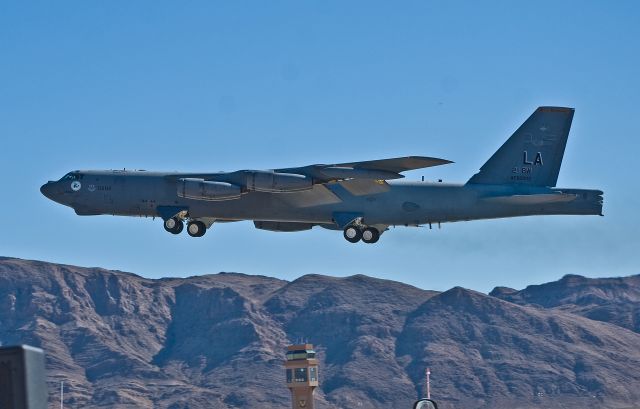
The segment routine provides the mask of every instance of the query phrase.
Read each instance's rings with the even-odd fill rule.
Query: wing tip
[[[435,164],[431,166],[435,166],[444,165],[454,163],[456,162],[447,159],[431,157],[423,157],[426,159],[435,163]]]
[[[536,111],[543,112],[560,112],[565,113],[574,112],[576,108],[569,107],[549,106],[539,106]]]

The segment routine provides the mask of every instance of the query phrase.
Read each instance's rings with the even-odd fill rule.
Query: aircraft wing
[[[310,190],[316,185],[345,181],[362,182],[350,184],[346,188],[356,195],[367,194],[384,188],[385,182],[377,184],[374,182],[403,178],[400,172],[452,163],[447,160],[429,157],[410,156],[395,158],[367,161],[332,164],[317,164],[301,167],[266,170],[241,170],[233,172],[205,173],[177,173],[167,174],[164,178],[181,183],[181,194],[185,197],[197,197],[203,200],[226,200],[239,197],[243,193],[249,191],[257,191],[275,193],[297,192]]]
[[[451,161],[439,158],[416,156],[409,156],[407,157],[402,157],[386,159],[366,161],[346,163],[331,165],[338,167],[348,167],[362,169],[382,170],[396,173],[400,173],[405,171],[418,169],[442,165],[452,163]]]
[[[311,177],[317,180],[325,182],[336,180],[353,179],[370,179],[385,180],[403,178],[401,172],[453,163],[448,160],[430,157],[413,156],[366,161],[332,164],[316,164],[302,167],[275,169],[274,172],[281,173],[300,174]]]

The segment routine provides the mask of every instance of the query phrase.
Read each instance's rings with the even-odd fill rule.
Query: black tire
[[[344,228],[343,235],[346,240],[352,243],[356,243],[360,241],[362,237],[362,232],[358,227],[351,225]]]
[[[165,221],[164,221],[163,225],[165,230],[170,233],[175,234],[179,234],[183,229],[183,222],[179,219],[175,217],[172,218]]]
[[[192,237],[202,237],[206,232],[206,226],[203,222],[199,221],[192,221],[188,223],[187,228],[187,233]]]
[[[380,234],[378,230],[374,228],[370,227],[365,229],[364,229],[362,233],[362,241],[368,244],[372,244],[377,242],[380,238]]]

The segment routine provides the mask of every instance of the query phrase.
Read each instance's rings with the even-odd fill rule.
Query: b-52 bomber
[[[429,226],[449,222],[537,215],[602,215],[603,191],[555,187],[575,109],[562,107],[539,107],[465,184],[396,181],[404,177],[401,172],[453,163],[447,160],[430,157],[415,156],[347,163],[323,164],[268,170],[246,170],[212,173],[184,173],[117,170],[99,171],[93,170],[69,172],[58,181],[45,183],[40,190],[49,199],[73,208],[78,215],[111,215],[160,217],[164,222],[164,230],[178,235],[186,222],[187,233],[193,237],[201,237],[214,223],[251,220],[258,229],[282,232],[304,231],[316,226],[343,231],[344,238],[350,242],[375,243],[390,226]]]

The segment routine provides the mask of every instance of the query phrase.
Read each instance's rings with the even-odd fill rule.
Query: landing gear
[[[182,220],[176,217],[172,217],[174,218],[167,219],[164,223],[164,227],[167,232],[174,234],[178,234],[182,231],[184,226]]]
[[[177,215],[169,219],[165,220],[164,225],[164,229],[170,233],[178,235],[177,234],[181,233],[184,227],[184,220],[181,215]],[[201,237],[205,234],[207,229],[207,225],[203,221],[197,220],[192,220],[187,223],[187,233],[192,237]]]
[[[362,231],[362,241],[368,244],[372,244],[377,242],[379,240],[380,234],[378,230],[369,226]]]
[[[207,229],[205,224],[203,222],[199,221],[192,221],[188,223],[187,228],[187,233],[192,237],[201,237],[205,234]]]
[[[344,238],[348,241],[352,243],[356,243],[361,240],[365,243],[370,244],[376,243],[380,239],[380,234],[379,230],[373,227],[358,226],[353,224],[346,227],[343,232]]]
[[[352,243],[357,243],[362,237],[362,232],[358,227],[353,225],[350,225],[345,228],[343,232],[344,238],[348,241]]]

